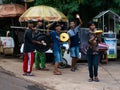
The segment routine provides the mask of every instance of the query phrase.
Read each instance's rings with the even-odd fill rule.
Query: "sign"
[[[3,48],[14,48],[14,42],[13,38],[9,37],[0,37],[0,41],[3,46]]]
[[[108,58],[111,59],[117,58],[117,49],[116,51],[117,47],[117,40],[114,38],[109,39],[111,38],[105,38],[105,42],[108,46],[107,55],[108,53]]]

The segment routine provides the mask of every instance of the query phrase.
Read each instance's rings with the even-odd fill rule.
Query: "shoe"
[[[74,72],[75,72],[76,69],[75,68],[71,68],[71,71]]]
[[[92,82],[93,80],[93,78],[91,78],[87,81]]]
[[[31,73],[27,73],[27,76],[35,76]]]
[[[27,73],[24,73],[23,76],[27,76]]]
[[[99,78],[95,77],[94,80],[96,82],[100,82]]]

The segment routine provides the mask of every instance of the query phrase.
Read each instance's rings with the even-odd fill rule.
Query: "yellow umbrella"
[[[30,20],[35,20],[35,21],[39,20],[52,21],[60,21],[60,20],[64,21],[68,21],[68,18],[61,12],[52,7],[46,6],[40,5],[42,6],[36,6],[29,8],[21,17],[20,15],[19,21],[22,22]]]

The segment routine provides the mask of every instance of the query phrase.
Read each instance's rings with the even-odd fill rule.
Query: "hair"
[[[70,20],[69,24],[70,23],[72,22],[76,23],[76,21],[74,20]]]
[[[90,27],[93,23],[95,26],[95,22],[93,21],[89,21],[88,23],[88,27]]]

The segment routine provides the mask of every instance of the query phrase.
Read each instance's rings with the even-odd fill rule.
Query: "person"
[[[68,40],[69,44],[70,55],[72,58],[72,66],[71,71],[75,72],[75,70],[77,70],[76,64],[78,60],[79,56],[79,50],[80,42],[79,33],[78,35],[80,28],[80,27],[82,24],[82,20],[81,20],[79,15],[77,15],[76,18],[78,18],[80,23],[78,26],[76,26],[75,21],[71,21],[70,24],[70,29],[67,33],[69,34],[70,39]]]
[[[61,26],[58,22],[55,26],[55,31],[48,32],[50,31],[48,29],[47,34],[49,34],[51,36],[53,43],[53,47],[52,48],[54,56],[55,63],[54,68],[54,74],[57,75],[62,75],[62,72],[59,70],[58,69],[60,63],[62,59],[61,46],[60,38]]]
[[[90,21],[88,27],[89,25],[89,32],[88,37],[89,35],[88,44],[89,42],[87,53],[88,63],[89,77],[90,77],[89,82],[90,82],[94,81],[99,82],[98,75],[98,61],[99,63],[98,56],[98,46],[97,37],[94,33],[95,29],[95,23],[92,21]]]
[[[41,44],[39,41],[34,40],[32,35],[33,35],[34,28],[33,30],[34,26],[34,25],[32,21],[30,19],[28,22],[28,27],[25,31],[24,36],[24,57],[23,66],[23,70],[24,74],[22,75],[29,76],[33,76],[32,72],[31,74],[32,70],[32,69],[34,61],[34,43]]]
[[[10,31],[7,31],[6,33],[6,37],[10,37],[11,35],[10,36]]]
[[[47,69],[45,63],[46,65],[46,57],[45,52],[40,51],[36,50],[35,55],[35,66],[36,70],[40,70],[47,71],[50,69]],[[40,29],[42,28],[42,21],[38,21],[37,23],[36,30],[34,34],[35,35],[39,35],[39,36],[43,34],[42,30],[40,33]],[[41,62],[41,66],[40,64]],[[39,29],[39,30],[38,31],[38,29]]]
[[[107,51],[108,47],[104,42],[100,36],[98,39],[99,52],[99,61],[102,65],[103,61],[104,60],[102,59],[107,60]],[[100,46],[101,45],[103,46]],[[103,57],[104,57],[104,58],[103,59]]]

